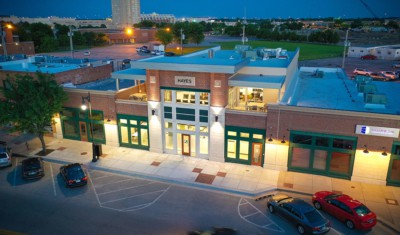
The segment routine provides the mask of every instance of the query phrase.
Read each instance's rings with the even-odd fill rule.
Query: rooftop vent
[[[212,49],[208,50],[208,58],[214,58],[214,51],[215,50]]]
[[[358,90],[359,95],[375,93],[377,92],[377,89],[375,85],[371,84],[360,83],[357,88]]]
[[[383,94],[365,94],[364,98],[365,104],[364,108],[369,108],[382,109],[386,108],[387,100],[386,96]]]

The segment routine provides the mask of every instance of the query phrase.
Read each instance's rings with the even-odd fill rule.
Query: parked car
[[[139,52],[137,53],[142,52],[148,51],[151,52],[149,51],[147,46],[143,46],[136,48],[136,51]]]
[[[175,53],[173,52],[165,52],[164,55],[167,56],[175,56]]]
[[[12,162],[11,157],[12,153],[11,148],[9,148],[6,142],[2,141],[0,141],[0,167],[5,167],[12,166]]]
[[[336,194],[332,192],[328,191],[321,191],[316,193],[312,196],[312,200],[315,207],[320,210],[323,210],[345,223],[345,224],[350,230],[355,228],[361,230],[370,229],[376,225],[377,221],[376,214],[368,209],[365,205],[349,196],[345,194]]]
[[[44,166],[43,161],[41,157],[31,157],[33,158],[28,158],[23,160],[22,163],[22,175],[23,179],[34,179],[43,177],[45,175],[44,170]]]
[[[282,194],[276,194],[268,197],[267,206],[270,213],[275,213],[280,215],[296,226],[298,233],[303,234],[324,234],[329,232],[331,226],[329,221],[318,211],[312,206],[301,199],[295,198]]]
[[[377,59],[377,56],[373,55],[369,55],[371,54],[367,55],[361,56],[361,59],[366,60],[373,60]]]
[[[386,77],[381,73],[374,72],[369,75],[372,79],[377,80],[382,80],[382,81],[386,80]]]
[[[366,69],[359,68],[355,68],[353,72],[354,75],[364,75],[369,76],[372,72]]]
[[[397,79],[397,76],[395,72],[393,71],[382,71],[379,73],[382,73],[386,78],[386,80],[393,80]]]
[[[84,54],[84,56],[90,56],[91,52],[90,54],[90,51],[85,51]]]
[[[395,63],[391,66],[394,68],[400,68],[400,63]]]
[[[63,165],[65,166],[60,167],[60,173],[64,180],[66,184],[66,187],[73,187],[86,185],[87,183],[88,178],[84,170],[82,169],[81,164],[77,163],[72,163],[74,164]]]
[[[157,50],[153,50],[152,52],[151,50],[151,54],[156,55],[161,55],[165,53],[162,51]]]

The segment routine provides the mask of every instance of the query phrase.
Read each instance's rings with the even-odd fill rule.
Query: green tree
[[[199,23],[191,22],[193,23],[189,23],[188,32],[186,32],[187,37],[190,42],[197,44],[201,43],[204,39],[204,30],[203,26]]]
[[[398,23],[392,20],[390,20],[386,25],[387,29],[388,28],[398,29],[399,27]]]
[[[156,36],[157,40],[159,40],[167,49],[167,45],[171,43],[173,39],[173,35],[169,30],[163,29],[158,29],[155,36]]]
[[[42,146],[42,153],[46,153],[46,147],[44,138],[44,134],[48,131],[44,128],[51,123],[53,115],[60,112],[63,104],[67,99],[67,95],[61,86],[60,87],[54,79],[54,75],[45,74],[37,72],[36,78],[28,74],[22,75],[17,75],[14,77],[8,76],[5,81],[5,88],[0,90],[4,97],[4,101],[0,103],[0,123],[14,123],[12,131],[20,131],[29,133],[35,135],[40,139]]]
[[[43,52],[50,52],[55,51],[58,47],[58,41],[53,38],[55,37],[46,36],[42,39],[41,50]]]
[[[350,27],[354,29],[355,28],[359,28],[363,27],[363,23],[361,19],[355,19],[355,21],[354,19],[350,25]]]
[[[136,24],[134,24],[134,27],[139,28],[150,28],[155,26],[156,24],[155,22],[147,20],[143,20],[145,21],[142,21]]]

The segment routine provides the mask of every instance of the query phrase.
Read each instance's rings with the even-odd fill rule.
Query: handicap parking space
[[[152,205],[155,203],[170,189],[171,185],[155,181],[143,179],[131,176],[119,175],[112,173],[94,170],[90,170],[89,173],[89,179],[93,186],[94,192],[101,207],[121,211],[133,211],[143,209]]]

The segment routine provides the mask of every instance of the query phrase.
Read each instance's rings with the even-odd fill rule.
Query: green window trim
[[[120,146],[145,150],[149,150],[150,146],[149,134],[148,123],[148,117],[142,116],[137,116],[122,114],[117,114],[118,135],[119,141]],[[132,128],[136,128],[137,129],[137,133],[141,133],[136,137],[138,137],[137,144],[133,143],[132,144],[131,138],[128,138],[128,143],[123,143],[122,138],[121,127],[126,127],[129,135],[127,136],[132,136],[132,133],[130,133]],[[143,131],[141,130],[146,130],[145,133],[147,133],[147,140],[147,145],[144,145],[141,143],[146,142],[142,140],[142,135]],[[129,121],[127,123],[123,123],[119,122],[120,119],[125,119]],[[136,124],[132,124],[132,120],[136,121]]]
[[[266,130],[241,127],[231,126],[226,126],[225,131],[225,161],[230,162],[242,164],[251,165],[252,147],[252,143],[261,143],[265,146],[265,136]],[[248,150],[248,159],[246,160],[240,159],[240,141],[244,141],[249,143]],[[228,140],[236,140],[236,148],[235,152],[236,154],[236,158],[232,158],[228,157]],[[242,137],[241,133],[248,133],[250,137]],[[253,138],[253,134],[260,135],[263,137],[261,138]],[[264,156],[261,163],[264,164]],[[263,153],[265,150],[263,146]],[[236,135],[232,134],[236,133]]]
[[[288,158],[288,170],[292,171],[322,175],[346,179],[350,179],[353,171],[354,162],[357,143],[357,137],[349,136],[332,135],[319,133],[296,131],[291,131],[290,134],[289,155]],[[349,164],[349,168],[347,173],[342,173],[331,170],[332,165],[330,165],[332,158],[332,153],[342,154],[346,154],[350,155]],[[293,155],[293,151],[295,148],[306,149],[310,151],[309,156],[309,163],[307,168],[300,167],[296,166],[292,166]],[[319,169],[313,168],[313,164],[316,157],[316,152],[325,150],[327,154],[326,156],[325,169]],[[352,142],[352,146],[347,148],[339,147],[335,147],[334,140],[345,140],[344,143],[348,142]],[[296,135],[308,136],[311,138],[309,141],[302,143],[296,142]],[[321,137],[324,141],[323,144],[320,143]],[[324,138],[329,138],[327,143]]]
[[[386,181],[387,181],[386,184],[390,186],[400,186],[400,180],[395,180],[391,179],[391,175],[393,167],[393,164],[395,164],[395,161],[400,161],[400,150],[399,152],[400,146],[400,142],[398,141],[394,141],[392,145],[391,154],[389,162],[388,171]]]
[[[204,89],[198,89],[186,88],[170,87],[160,86],[160,89],[163,90],[171,90],[182,91],[195,92],[199,92],[210,93],[210,90]]]

